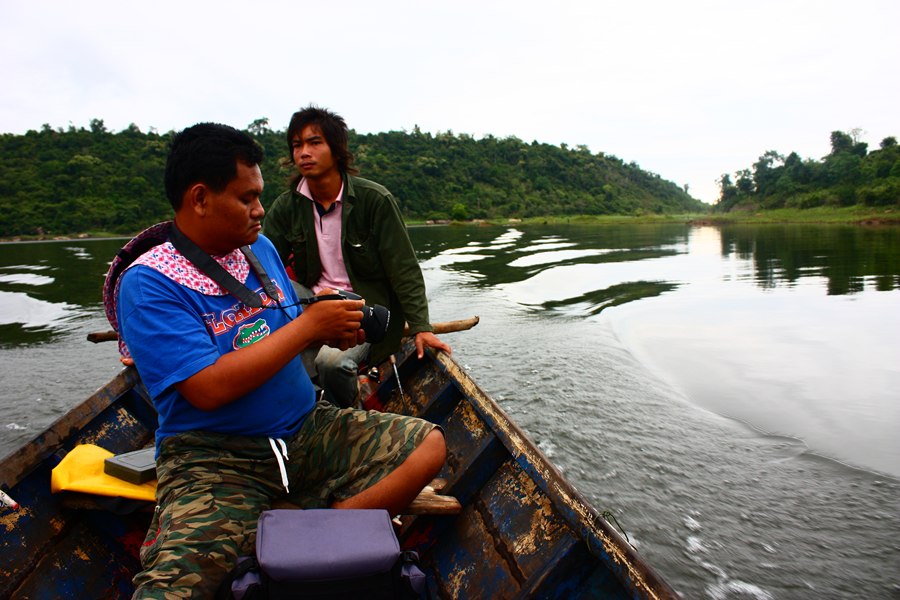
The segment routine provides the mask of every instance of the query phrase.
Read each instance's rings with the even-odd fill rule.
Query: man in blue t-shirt
[[[302,507],[383,508],[397,515],[439,471],[447,455],[443,435],[435,425],[415,418],[343,409],[317,400],[299,355],[306,348],[322,344],[346,350],[365,339],[359,328],[364,301],[336,300],[317,302],[302,310],[272,243],[258,234],[264,211],[260,203],[262,151],[249,136],[228,126],[204,122],[175,135],[166,166],[165,188],[176,215],[172,227],[229,273],[250,296],[240,296],[182,254],[183,245],[167,241],[146,252],[125,271],[119,283],[117,314],[120,333],[160,414],[157,435],[157,510],[141,552],[143,571],[135,577],[135,598],[211,597],[239,555],[252,554],[258,515],[282,497]],[[266,273],[256,271],[240,248],[249,245]]]

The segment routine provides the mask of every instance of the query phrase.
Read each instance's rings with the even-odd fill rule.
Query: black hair
[[[262,148],[246,133],[226,125],[215,123],[200,123],[187,128],[174,136],[170,148],[165,171],[165,189],[167,197],[176,211],[180,209],[184,193],[192,185],[199,182],[209,186],[213,191],[220,192],[237,176],[237,161],[242,162],[249,166],[261,164],[265,156]]]
[[[293,114],[287,130],[288,155],[293,164],[293,139],[302,132],[303,128],[309,125],[315,125],[319,127],[341,173],[357,174],[358,170],[353,166],[354,156],[349,150],[348,143],[348,130],[345,120],[337,114],[322,108],[311,105]]]

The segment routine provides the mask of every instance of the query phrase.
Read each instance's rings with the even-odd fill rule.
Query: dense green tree
[[[371,134],[350,133],[350,145],[362,175],[386,185],[394,194],[407,218],[496,218],[550,215],[664,213],[702,211],[706,207],[673,183],[607,153],[592,154],[584,145],[573,148],[491,136],[480,138],[448,131],[433,135],[416,127],[412,132],[386,132]],[[83,231],[134,232],[171,216],[171,208],[163,193],[163,176],[168,144],[173,133],[142,132],[134,123],[118,133],[108,131],[102,119],[92,119],[88,129],[73,127],[53,129],[50,125],[18,135],[0,134],[0,236],[65,234]],[[265,117],[251,122],[246,129],[264,149],[266,157],[261,169],[266,183],[262,201],[267,207],[297,174],[291,163],[284,131],[273,130]]]
[[[737,208],[746,197],[744,194],[740,194],[737,187],[733,182],[730,174],[725,174],[721,175],[718,181],[720,188],[720,197],[713,209],[722,212],[727,212]]]
[[[772,150],[765,152],[753,166],[753,180],[756,190],[764,195],[773,191],[781,174],[783,164],[785,157]]]
[[[468,211],[465,204],[461,203],[457,203],[452,207],[451,214],[451,218],[460,221],[469,219]]]
[[[247,131],[252,135],[257,137],[272,133],[272,131],[269,127],[269,119],[265,118],[258,118],[248,125]]]
[[[853,149],[854,142],[853,138],[847,133],[839,131],[833,131],[830,136],[831,146],[831,155],[837,155],[842,153],[849,152]]]
[[[744,194],[748,194],[753,191],[754,187],[752,175],[750,169],[744,169],[736,173],[737,177],[736,184],[739,193]]]
[[[735,172],[736,184],[728,173],[719,178],[720,198],[714,210],[725,212],[739,208],[769,209],[788,206],[802,208],[825,205],[844,206],[856,204],[874,206],[900,206],[900,147],[893,136],[883,139],[879,150],[868,152],[868,144],[858,141],[859,130],[848,132],[835,131],[830,134],[831,152],[820,160],[803,160],[795,151],[784,157],[772,150],[765,152],[753,166],[751,177],[748,169]]]

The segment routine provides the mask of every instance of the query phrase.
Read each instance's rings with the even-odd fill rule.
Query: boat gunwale
[[[113,404],[140,381],[139,375],[134,367],[126,367],[82,402],[69,410],[39,434],[0,460],[0,487],[9,489],[16,485],[68,442],[72,436],[93,420],[98,415]]]
[[[679,599],[680,597],[609,523],[562,474],[559,470],[528,436],[507,414],[497,402],[476,383],[451,355],[427,349],[436,364],[446,371],[450,377],[458,382],[464,396],[486,421],[488,425],[521,468],[532,477],[536,485],[547,495],[562,518],[585,540],[592,552],[607,564],[625,586],[642,598],[662,599]],[[598,545],[590,548],[592,540]]]

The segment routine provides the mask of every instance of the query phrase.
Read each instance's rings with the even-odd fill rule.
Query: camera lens
[[[368,306],[369,305],[363,305],[363,317],[361,323],[361,327],[365,333],[367,342],[374,343],[380,342],[385,338],[390,320],[390,312],[386,307],[379,305]]]
[[[390,311],[385,307],[381,305],[365,305],[362,307],[363,317],[360,326],[365,333],[367,342],[374,343],[381,342],[385,338],[390,321]],[[314,297],[308,301],[312,302],[320,300],[341,299],[361,300],[362,298],[357,294],[345,290],[337,289],[334,295],[326,295]]]

